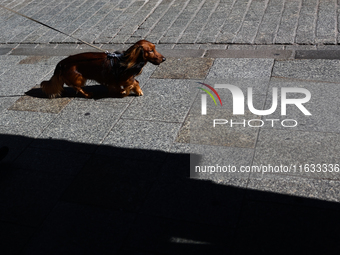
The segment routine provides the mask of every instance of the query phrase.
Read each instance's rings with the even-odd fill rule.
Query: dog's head
[[[166,58],[158,52],[156,51],[155,46],[154,44],[148,41],[144,40],[141,40],[137,42],[136,45],[139,45],[143,50],[143,56],[145,60],[152,63],[153,64],[158,65],[166,60]]]
[[[140,62],[145,62],[143,63],[149,62],[155,65],[158,65],[166,60],[166,58],[158,52],[156,51],[155,46],[155,45],[148,41],[144,40],[140,40],[132,46],[126,51],[126,54],[130,56],[132,61],[131,60],[131,64],[133,62],[137,63]]]

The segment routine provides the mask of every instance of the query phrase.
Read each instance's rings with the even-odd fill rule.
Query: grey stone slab
[[[183,122],[189,110],[194,98],[198,91],[195,87],[197,85],[196,81],[163,79],[150,79],[147,84],[143,88],[144,95],[141,97],[135,98],[131,104],[123,114],[122,118],[131,119],[146,120],[170,122]]]
[[[24,130],[28,131],[32,131],[33,133],[40,132],[56,117],[55,114],[45,113],[32,112],[20,111],[4,110],[6,111],[3,111],[0,117],[0,126],[8,127],[11,128],[15,128],[24,131]]]
[[[227,45],[223,44],[200,44],[199,47],[200,45],[200,49],[220,49],[220,50],[228,48],[227,47]]]
[[[226,103],[221,106],[218,101],[218,105],[214,105],[213,100],[207,100],[207,115],[201,115],[201,96],[199,95],[194,103],[193,107],[190,112],[190,142],[194,144],[199,144],[214,145],[230,147],[253,148],[255,147],[257,136],[259,129],[258,127],[250,127],[248,124],[248,120],[261,119],[261,117],[252,113],[246,108],[243,115],[233,115],[233,105]],[[232,102],[232,98],[231,93],[227,90],[220,89],[216,91],[221,96],[222,103],[227,102]],[[265,98],[260,95],[254,95],[254,107],[257,109],[262,109]],[[223,124],[216,124],[214,128],[214,120],[219,119],[218,123],[225,123]],[[259,125],[257,120],[252,122],[251,125]]]
[[[36,64],[42,61],[45,61],[49,59],[51,57],[49,56],[29,56],[19,62],[19,64]]]
[[[176,138],[176,142],[179,143],[190,143],[190,120],[189,116],[187,116],[183,123],[179,132]]]
[[[176,45],[175,45],[174,49],[199,49],[200,47],[200,45],[198,44],[178,44]]]
[[[32,172],[25,170],[14,170],[6,179],[2,181],[0,189],[1,193],[0,200],[1,201],[0,208],[0,217],[2,221],[6,221],[27,226],[38,227],[42,223],[58,201],[61,195],[67,186],[71,184],[72,178],[66,175],[55,175]]]
[[[103,254],[118,253],[129,231],[131,223],[135,217],[133,214],[114,211],[106,209],[96,208],[87,206],[68,203],[59,203],[53,210],[44,223],[35,237],[30,242],[24,250],[22,254],[35,254],[39,253],[54,254],[64,254],[71,253],[75,254],[88,253],[98,253]]]
[[[285,46],[285,50],[290,50],[294,51],[299,50],[316,50],[318,49],[316,45],[285,45],[284,48]]]
[[[339,188],[340,182],[331,180],[321,180],[300,178],[292,176],[284,176],[269,174],[264,174],[261,179],[255,174],[254,176],[253,173],[250,177],[247,188],[253,190],[269,192],[285,195],[297,197],[301,202],[301,198],[318,199],[324,201],[339,202],[340,198]],[[313,205],[313,202],[309,200],[306,200],[305,205]],[[252,196],[252,192],[248,192],[250,197],[256,199],[256,196]],[[272,201],[269,196],[265,201]],[[290,202],[288,198],[284,202]]]
[[[129,120],[120,120],[113,128],[103,142],[103,145],[109,145],[117,147],[137,149],[134,154],[136,158],[159,160],[163,159],[163,157],[153,158],[154,154],[151,150],[164,151],[169,151],[172,143],[175,139],[181,125],[180,123],[171,123],[151,121]],[[97,152],[98,154],[105,153],[105,149],[100,147]],[[129,155],[119,154],[120,157],[129,157]]]
[[[153,183],[157,177],[161,166],[161,162],[147,161],[136,159],[132,157],[128,160],[124,160],[120,157],[115,155],[104,156],[100,155],[94,155],[86,164],[84,168],[65,192],[62,198],[62,200],[80,204],[84,204],[105,207],[117,210],[132,211],[138,211],[143,204]]]
[[[294,119],[298,124],[293,130],[325,132],[331,132],[340,133],[338,117],[340,113],[338,107],[338,100],[337,95],[340,88],[340,85],[335,83],[310,82],[302,81],[290,81],[286,79],[272,79],[268,91],[267,101],[264,109],[269,109],[272,105],[272,88],[274,87],[278,88],[278,105],[276,111],[272,114],[261,117],[264,119],[276,119],[274,126],[275,129],[286,129],[278,122],[287,119]],[[307,116],[294,105],[288,104],[286,108],[287,115],[281,115],[281,87],[290,88],[303,88],[308,90],[311,94],[311,98],[309,102],[302,104],[312,115],[311,116]],[[306,95],[298,93],[288,93],[286,98],[302,98]],[[272,124],[266,125],[262,128],[272,128]]]
[[[205,51],[206,50],[200,49],[175,49],[162,49],[162,55],[163,55],[167,58],[198,58],[202,57]]]
[[[19,99],[19,97],[0,97],[0,112],[1,112],[8,109],[11,105],[15,103],[15,101]]]
[[[316,50],[297,50],[295,55],[295,59],[340,59],[340,51],[338,50],[320,50],[314,51]]]
[[[39,49],[34,49],[20,48],[21,47],[14,49],[11,53],[11,55],[23,55],[28,56],[26,55],[31,55],[38,56],[36,55],[51,56],[67,56],[85,52],[87,52],[90,50],[88,49],[62,49],[58,48],[54,49],[43,49],[45,48]],[[95,49],[94,49],[90,51],[95,51]]]
[[[278,167],[282,166],[286,166],[291,170],[287,172],[283,171],[275,172],[277,174],[291,175],[315,179],[327,179],[338,180],[340,176],[340,172],[336,172],[334,167],[339,161],[338,150],[339,138],[338,134],[315,132],[294,131],[293,129],[284,130],[262,129],[259,134],[258,140],[257,142],[253,165],[260,166],[267,166],[269,165]],[[323,168],[319,171],[318,164],[326,164],[324,172]],[[310,164],[314,164],[315,171],[311,170],[314,167]],[[331,166],[329,165],[333,165],[333,171],[330,170]]]
[[[16,65],[25,57],[21,56],[16,56],[4,55],[0,55],[0,69],[1,67],[0,75],[1,75],[11,68],[11,67]]]
[[[272,74],[273,77],[280,77],[300,79],[306,80],[327,81],[332,81],[337,82],[339,79],[338,72],[340,64],[339,60],[310,59],[311,60],[302,60],[280,61],[275,62]]]
[[[218,58],[265,58],[282,60],[283,59],[288,59],[292,55],[292,51],[282,50],[229,50],[229,47],[228,50],[218,50],[210,49],[212,50],[207,50],[205,57]]]
[[[221,79],[232,78],[255,79],[268,79],[271,75],[271,71],[274,64],[274,59],[216,59],[208,74],[207,79]]]
[[[13,48],[0,48],[0,55],[5,55],[9,53],[12,49]]]
[[[27,96],[23,96],[18,99],[8,110],[21,111],[44,112],[47,113],[58,113],[73,99],[67,98],[58,98],[54,99],[42,98]]]
[[[21,96],[30,89],[37,84],[41,83],[43,77],[53,70],[53,66],[47,65],[17,65],[12,67],[0,76],[0,96]]]
[[[119,117],[128,106],[125,104],[120,104],[108,103],[104,104],[93,100],[87,100],[85,101],[73,101],[67,105],[57,118],[47,127],[41,135],[40,138],[59,139],[80,143],[93,144],[99,144],[106,136],[114,124],[118,121]],[[38,146],[43,148],[46,147],[44,143],[38,143],[38,140],[33,146]],[[72,145],[70,145],[68,149],[73,150]]]
[[[151,216],[140,214],[133,226],[134,231],[129,236],[125,245],[125,248],[145,251],[149,251],[152,254],[162,253],[175,254],[216,254],[220,253],[227,254],[230,252],[230,247],[224,243],[234,234],[234,229],[227,229],[222,227],[185,221],[181,221],[177,220]],[[144,232],[147,227],[148,231]]]
[[[162,63],[152,75],[151,78],[166,79],[204,79],[213,63],[213,59],[209,58],[177,58],[171,57],[173,58],[167,58],[166,62]]]

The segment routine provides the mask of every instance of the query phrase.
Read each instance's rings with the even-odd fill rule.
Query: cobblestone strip
[[[232,42],[236,43],[254,43],[254,42],[259,26],[260,23],[269,0],[259,0],[257,1],[252,1],[248,11],[246,15],[241,28],[239,32]]]
[[[2,25],[0,27],[1,40],[6,43],[7,43],[9,39],[13,37],[16,33],[21,32],[20,28],[20,24],[25,21],[27,19],[23,17],[16,14],[11,16],[1,22]],[[37,5],[38,3],[36,1],[32,1],[26,4],[22,3],[22,8],[17,8],[20,6],[16,6],[15,9],[28,16],[30,16],[36,13],[39,9],[37,9]]]
[[[227,18],[224,24],[220,33],[217,37],[216,43],[232,43],[235,37],[241,26],[251,2],[251,0],[237,0],[233,6],[233,8],[230,14]]]
[[[21,25],[20,23],[20,31],[18,28],[18,33],[8,40],[9,43],[20,43],[30,34],[37,29],[38,29],[42,26],[41,25],[30,20],[26,19],[25,20]],[[40,21],[44,16],[55,11],[55,9],[59,4],[60,6],[60,1],[52,1],[54,2],[49,1],[45,1],[45,3],[43,7],[33,15],[31,17]]]
[[[275,37],[276,34],[279,27],[280,20],[283,12],[284,6],[284,1],[280,0],[269,0],[268,4],[261,22],[256,36],[254,40],[255,44],[273,44]]]
[[[4,1],[2,4],[2,5],[15,10],[18,11],[22,10],[20,9],[22,8],[29,3],[33,1],[31,0],[24,0],[18,1],[15,0],[11,1]],[[1,8],[0,11],[0,22],[4,22],[2,21],[7,20],[11,17],[14,16],[14,13],[8,11],[8,10]]]
[[[104,1],[104,5],[95,11],[95,13],[91,16],[71,34],[73,36],[77,38],[79,38],[83,37],[88,33],[90,33],[91,29],[91,28],[95,29],[97,24],[103,20],[114,8],[120,8],[116,5],[113,5],[113,7],[111,2]],[[61,42],[65,43],[72,42],[76,42],[73,38],[69,37],[67,37]],[[121,1],[125,1],[123,0],[122,0],[118,2],[118,5]]]
[[[210,17],[209,18],[204,28],[199,35],[196,41],[196,43],[214,43],[216,42],[216,38],[219,33],[222,29],[222,27],[230,12],[235,1],[236,0],[221,0],[217,7]]]
[[[105,31],[107,36],[106,40],[108,41],[112,38],[111,34],[114,33],[115,26],[124,22],[124,14],[126,10],[130,8],[134,8],[137,6],[141,7],[134,1],[130,1],[122,0],[118,4],[114,6],[111,3],[106,10],[102,8],[101,12],[96,14],[97,15],[101,16],[102,19],[93,26],[87,31],[83,31],[81,39],[95,44],[97,38]]]
[[[135,12],[136,13],[131,12],[131,18],[130,18],[125,22],[122,25],[116,36],[110,42],[114,43],[125,42],[131,37],[142,23],[150,16],[160,3],[162,1],[158,0],[149,0],[139,9]],[[141,36],[137,37],[136,36],[127,42],[132,43],[133,43],[143,38]]]
[[[39,21],[43,23],[49,24],[50,26],[53,21],[53,19],[65,11],[68,7],[74,3],[74,1],[61,1],[60,4],[57,0],[58,5],[57,5],[45,15],[41,17],[39,17]],[[48,28],[40,25],[38,26],[37,26],[35,30],[31,32],[28,36],[22,40],[22,43],[36,43],[37,40],[45,33],[49,32],[51,30]]]
[[[336,0],[319,0],[318,13],[318,17],[316,25],[316,43],[332,44],[336,43],[336,31],[337,29],[335,25],[336,23],[337,18],[336,13]]]
[[[216,9],[219,3],[219,0],[206,0],[199,11],[194,16],[193,20],[189,23],[185,30],[182,34],[178,42],[179,43],[195,43],[197,38],[200,33],[204,28],[209,20],[209,19]]]
[[[174,22],[181,23],[180,28],[184,26],[189,22],[190,18],[190,11],[186,8],[189,4],[190,0],[185,1],[181,0],[175,0],[170,7],[163,16],[146,36],[146,40],[148,40],[154,43],[159,43],[157,42],[166,43],[174,43],[178,40],[178,35],[170,36],[166,34],[168,30],[174,23]],[[161,37],[163,41],[160,41]],[[165,34],[163,38],[162,37]]]
[[[89,0],[86,1],[82,0],[76,0],[75,2],[51,21],[52,25],[51,26],[56,28],[62,31],[78,17],[93,1]],[[53,42],[53,38],[59,34],[57,32],[50,29],[50,30],[45,33],[41,38],[40,37],[38,43],[46,43]]]
[[[315,31],[316,27],[315,26],[317,18],[317,12],[318,0],[303,0],[301,9],[299,17],[298,25],[296,33],[296,37],[295,42],[299,44],[314,44],[315,42]]]
[[[301,0],[287,0],[284,5],[284,9],[277,34],[274,43],[283,44],[293,44],[295,40],[295,32],[297,28],[299,15],[301,7]]]
[[[90,1],[85,4],[84,4],[79,8],[77,9],[76,13],[74,13],[75,18],[74,19],[63,26],[62,31],[68,34],[72,33],[85,22],[90,17],[99,9],[104,5],[104,2],[98,0],[92,1],[94,0]],[[61,42],[66,39],[67,36],[60,33],[58,33],[57,35],[50,40],[56,42]]]
[[[166,14],[170,7],[174,4],[175,0],[171,0],[173,1],[161,1],[154,10],[143,22],[127,41],[127,42],[131,43],[140,38],[146,38],[146,37],[158,23],[161,19]]]
[[[337,43],[340,44],[340,0],[337,0],[337,32],[336,30],[337,38]]]

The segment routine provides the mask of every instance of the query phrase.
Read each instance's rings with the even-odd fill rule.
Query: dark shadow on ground
[[[208,181],[189,178],[190,158],[188,154],[101,146],[48,139],[34,139],[22,136],[0,134],[0,146],[7,145],[11,151],[0,164],[0,254],[173,254],[332,254],[339,251],[340,208],[338,203],[334,203],[310,199],[244,189],[232,186],[220,185]]]
[[[88,85],[83,87],[83,90],[88,93],[92,93],[93,97],[92,96],[93,99],[114,98],[122,98],[119,96],[109,95],[108,89],[106,86],[100,85]],[[72,98],[77,97],[84,98],[84,96],[79,93],[77,93],[74,89],[70,87],[64,86],[64,90],[61,96],[62,97]],[[35,87],[24,93],[26,94],[25,95],[38,98],[47,98],[46,93],[45,95],[41,89],[42,88]],[[137,95],[131,94],[128,96],[135,96]]]

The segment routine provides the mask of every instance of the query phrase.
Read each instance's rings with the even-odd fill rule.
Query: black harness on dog
[[[117,52],[112,53],[108,52],[106,52],[108,60],[110,61],[111,69],[112,74],[117,75],[123,71],[124,67],[122,67],[119,65],[119,61],[121,60],[124,55],[123,53]]]

